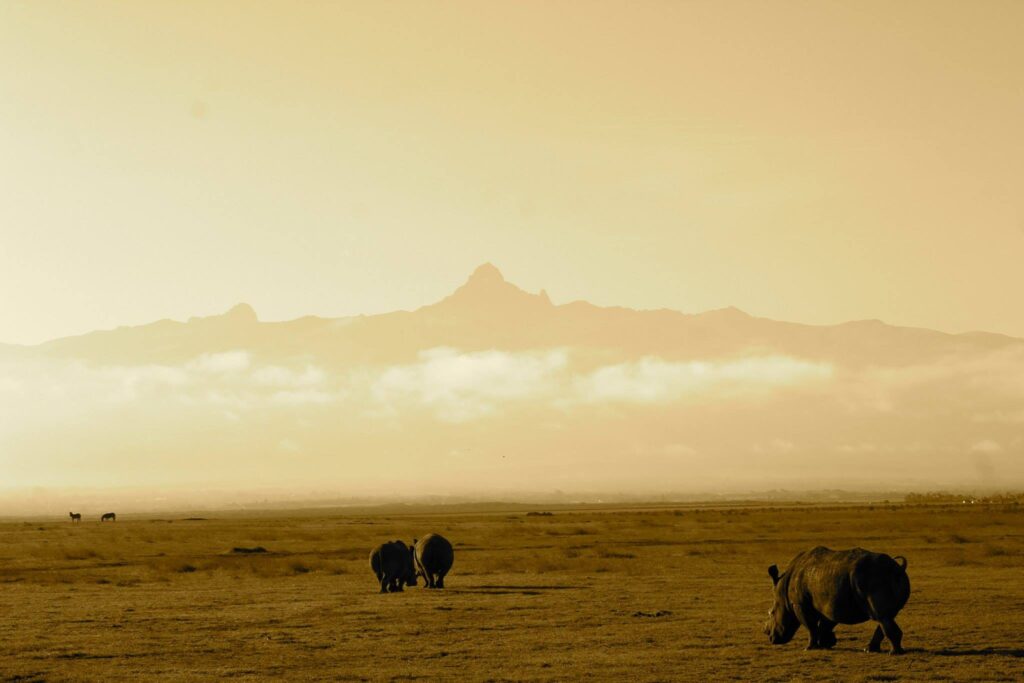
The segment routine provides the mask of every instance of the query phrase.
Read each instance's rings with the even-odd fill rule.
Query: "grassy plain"
[[[404,513],[388,510],[250,517],[213,515],[208,519],[149,519],[122,514],[116,523],[8,522],[0,524],[0,678],[7,680],[245,679],[330,680],[780,680],[950,680],[1024,680],[1024,513],[1019,507],[943,506],[757,507],[557,510],[551,517],[509,512]],[[760,630],[770,599],[769,563],[784,565],[797,551],[820,544],[836,548],[859,546],[908,557],[913,596],[901,616],[907,656],[862,653],[874,625],[838,626],[835,650],[804,652],[805,631],[787,646],[770,647]],[[454,541],[457,561],[443,592],[410,587],[404,593],[381,595],[366,562],[370,547],[385,539],[411,539],[432,530]],[[231,548],[265,546],[267,554],[234,555]]]

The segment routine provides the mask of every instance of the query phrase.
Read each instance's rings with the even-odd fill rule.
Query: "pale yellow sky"
[[[510,280],[534,291],[544,286],[556,303],[583,298],[599,303],[696,311],[733,305],[758,315],[818,324],[868,317],[953,331],[985,329],[1024,336],[1024,268],[1024,133],[1023,2],[705,2],[639,3],[3,2],[0,15],[0,341],[27,343],[98,328],[219,312],[244,299],[266,320],[414,308],[447,295],[479,262],[494,261]]]

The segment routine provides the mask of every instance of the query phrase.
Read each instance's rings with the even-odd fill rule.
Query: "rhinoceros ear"
[[[773,585],[777,584],[779,580],[779,571],[777,565],[773,564],[768,569],[768,573],[770,577],[771,577],[773,581]]]

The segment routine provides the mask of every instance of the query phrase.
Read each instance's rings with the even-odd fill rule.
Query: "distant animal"
[[[108,521],[116,521],[116,514],[112,512],[108,512],[101,516],[101,522]]]
[[[417,586],[416,572],[414,566],[413,547],[405,545],[401,540],[395,540],[377,546],[370,554],[370,565],[380,584],[380,593],[403,591],[403,585]]]
[[[415,561],[417,573],[423,577],[427,588],[444,589],[444,578],[453,565],[454,555],[453,547],[449,541],[438,534],[431,533],[418,540],[414,539]]]
[[[892,654],[902,654],[902,631],[894,620],[910,597],[910,583],[906,572],[907,562],[904,557],[871,552],[860,548],[836,551],[820,546],[796,555],[781,576],[776,565],[771,565],[768,570],[774,586],[774,603],[763,629],[772,644],[779,645],[789,642],[801,625],[809,630],[808,649],[831,648],[837,643],[833,630],[836,624],[856,624],[871,620],[878,623],[866,650],[878,653],[883,637],[890,639]]]
[[[69,512],[69,515],[72,523],[81,521],[81,514],[79,513]]]
[[[268,553],[267,549],[261,546],[256,546],[254,547],[235,547],[232,549],[232,553],[239,554],[259,554]]]

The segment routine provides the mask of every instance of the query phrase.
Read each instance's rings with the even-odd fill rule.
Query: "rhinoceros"
[[[810,631],[807,649],[830,648],[837,642],[833,630],[836,624],[856,624],[871,620],[878,624],[866,649],[870,652],[878,652],[884,636],[891,642],[891,654],[902,654],[902,632],[894,619],[910,597],[910,583],[906,572],[907,560],[901,556],[894,557],[857,548],[837,552],[821,546],[794,556],[787,570],[780,575],[777,565],[771,565],[768,570],[774,585],[774,603],[763,631],[774,645],[789,643],[801,625]]]
[[[370,565],[380,584],[380,593],[403,591],[403,585],[416,586],[417,582],[413,556],[413,548],[398,540],[379,544],[370,554]]]
[[[416,569],[418,574],[423,577],[427,588],[444,589],[444,576],[450,571],[453,564],[454,556],[453,548],[450,542],[438,534],[431,533],[416,541],[414,539]]]

